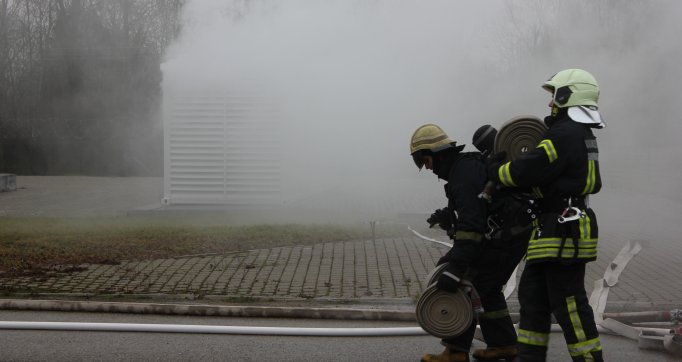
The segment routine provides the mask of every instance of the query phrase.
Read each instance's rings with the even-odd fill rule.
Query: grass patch
[[[298,245],[371,238],[372,234],[369,224],[351,225],[316,224],[312,225],[290,224],[228,225],[222,219],[208,218],[197,219],[166,217],[161,218],[145,217],[115,217],[111,218],[0,218],[0,276],[33,275],[52,270],[66,271],[77,270],[79,264],[117,264],[125,260],[141,260],[198,254],[231,252],[280,246]],[[393,236],[399,234],[399,228],[383,227],[376,230],[377,237]]]

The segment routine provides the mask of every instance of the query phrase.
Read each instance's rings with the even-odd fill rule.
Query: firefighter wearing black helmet
[[[469,361],[469,353],[477,323],[481,326],[487,348],[474,351],[474,356],[479,360],[513,359],[517,354],[516,334],[502,290],[504,285],[523,256],[531,229],[530,223],[524,228],[518,228],[519,223],[511,218],[497,218],[492,222],[490,209],[502,210],[491,205],[510,204],[495,201],[491,204],[477,196],[488,180],[486,166],[482,155],[477,152],[462,152],[465,146],[458,146],[438,125],[429,124],[419,127],[413,134],[410,145],[412,158],[419,169],[424,168],[431,170],[440,178],[447,181],[445,191],[449,206],[435,212],[427,221],[432,225],[438,224],[455,240],[450,251],[439,260],[437,264],[448,263],[447,269],[438,277],[437,287],[448,292],[456,291],[462,279],[470,280],[478,293],[484,310],[462,335],[441,340],[446,350],[438,355],[426,354],[421,359],[426,362],[448,362]],[[491,223],[497,227],[491,230]]]
[[[551,93],[551,115],[544,119],[549,128],[544,139],[524,157],[502,164],[492,164],[489,169],[491,178],[509,188],[531,187],[541,212],[529,241],[525,267],[519,287],[520,321],[518,332],[519,357],[521,361],[545,361],[546,357],[552,313],[562,328],[570,354],[574,361],[603,361],[602,349],[592,310],[589,304],[584,286],[585,264],[596,259],[598,234],[596,217],[588,202],[588,195],[597,193],[601,188],[597,143],[592,130],[605,127],[598,109],[599,85],[590,73],[580,69],[566,69],[552,76],[542,87]]]

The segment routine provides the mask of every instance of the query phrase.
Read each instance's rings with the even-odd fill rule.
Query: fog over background
[[[572,1],[507,1],[503,2],[449,1],[240,1],[204,0],[187,2],[183,16],[183,32],[167,53],[163,70],[166,82],[211,86],[249,84],[280,97],[282,111],[282,168],[284,201],[294,203],[318,192],[314,199],[335,208],[340,203],[352,203],[361,208],[386,208],[395,212],[427,212],[445,203],[440,182],[428,171],[417,172],[410,158],[408,144],[412,132],[423,123],[438,123],[457,142],[469,145],[473,132],[484,123],[498,126],[514,116],[526,114],[544,117],[548,112],[548,94],[539,85],[560,69],[579,67],[594,73],[601,86],[600,110],[609,127],[597,132],[604,189],[593,201],[599,216],[631,226],[637,232],[678,221],[681,177],[680,138],[682,129],[677,110],[682,48],[680,44],[682,5],[674,1]],[[664,218],[642,209],[644,199],[648,208],[665,209]]]

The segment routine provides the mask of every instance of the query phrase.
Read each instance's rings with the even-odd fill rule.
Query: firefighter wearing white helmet
[[[592,74],[580,69],[566,69],[557,73],[541,86],[551,94],[551,115],[544,119],[549,128],[543,140],[523,157],[503,164],[489,165],[489,177],[510,189],[532,188],[540,213],[529,241],[525,266],[519,286],[520,318],[518,338],[519,357],[521,361],[545,361],[546,357],[552,314],[562,327],[570,355],[574,361],[603,361],[602,349],[592,310],[589,304],[584,285],[586,263],[596,260],[598,247],[598,228],[595,213],[589,206],[588,195],[598,193],[602,186],[599,168],[597,141],[592,129],[604,128],[604,124],[598,110],[599,86]]]
[[[542,86],[546,90],[552,93],[552,114],[556,115],[561,108],[566,108],[569,117],[577,122],[589,125],[596,128],[604,128],[605,125],[598,110],[599,86],[596,80],[592,74],[582,69],[567,69],[559,72],[546,81]]]
[[[445,270],[437,277],[436,288],[446,292],[456,292],[463,279],[470,280],[480,296],[484,313],[478,315],[462,334],[441,339],[445,349],[441,354],[425,354],[421,360],[425,362],[460,362],[469,361],[469,354],[477,324],[481,326],[487,348],[474,351],[474,356],[480,360],[512,359],[517,355],[516,334],[502,290],[504,285],[525,253],[527,242],[532,228],[529,221],[524,228],[519,226],[512,216],[497,219],[501,229],[492,231],[488,229],[488,221],[492,214],[490,210],[510,210],[512,205],[505,203],[512,198],[503,198],[503,192],[495,195],[497,199],[490,204],[477,196],[487,181],[487,168],[480,152],[462,152],[464,146],[459,146],[436,124],[425,124],[415,130],[410,142],[410,152],[417,167],[432,170],[439,178],[447,181],[445,188],[448,206],[433,213],[427,220],[431,227],[439,224],[455,242],[450,251],[440,258],[438,265],[446,263]]]

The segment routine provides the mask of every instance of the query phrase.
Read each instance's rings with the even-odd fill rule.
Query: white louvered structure
[[[198,93],[188,94],[169,94],[164,97],[164,204],[269,205],[281,203],[280,143],[278,130],[280,126],[277,110],[267,98],[254,94],[242,93],[212,92]]]

